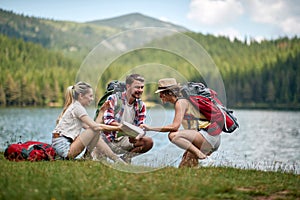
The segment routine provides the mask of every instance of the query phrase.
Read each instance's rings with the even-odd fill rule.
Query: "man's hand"
[[[135,143],[137,142],[137,139],[133,137],[129,137],[129,142],[134,144]]]

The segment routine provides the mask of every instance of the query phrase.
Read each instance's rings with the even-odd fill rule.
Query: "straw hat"
[[[178,88],[179,87],[175,78],[163,78],[165,79],[160,79],[158,82],[158,90],[154,92],[157,93],[167,90],[170,90],[176,88]]]

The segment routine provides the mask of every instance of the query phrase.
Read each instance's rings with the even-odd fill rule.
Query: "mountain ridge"
[[[39,44],[48,49],[62,51],[66,56],[70,56],[75,59],[79,58],[83,59],[86,55],[91,50],[102,41],[122,31],[132,29],[147,27],[154,27],[167,28],[178,31],[188,31],[186,28],[179,26],[137,13],[124,15],[117,17],[101,20],[97,20],[86,22],[61,21],[49,19],[26,16],[22,14],[16,14],[11,11],[7,11],[0,8],[0,33],[11,38],[20,38],[27,42],[31,42]]]
[[[182,26],[174,24],[174,23],[164,21],[148,16],[144,15],[140,13],[136,12],[137,13],[131,13],[110,18],[85,22],[85,23],[99,25],[105,26],[109,26],[122,29],[122,30],[136,28],[150,27],[154,27],[171,28],[176,30],[186,32],[184,31],[189,31],[188,29]]]

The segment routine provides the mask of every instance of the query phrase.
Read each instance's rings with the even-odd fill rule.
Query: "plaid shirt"
[[[103,116],[105,124],[109,125],[113,122],[117,122],[120,123],[124,112],[124,105],[126,104],[127,100],[126,96],[126,92],[122,92],[120,98],[120,93],[110,95],[107,99],[110,103],[111,107],[107,110],[104,112],[104,116]],[[146,107],[144,103],[141,99],[136,99],[133,104],[135,112],[135,115],[133,124],[137,126],[144,123],[146,118]],[[113,141],[117,136],[117,132],[104,132],[104,133],[109,141]],[[118,110],[114,110],[118,107],[121,108]],[[118,103],[121,103],[122,101],[122,105],[118,105]]]

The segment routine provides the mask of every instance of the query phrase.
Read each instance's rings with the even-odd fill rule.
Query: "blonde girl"
[[[91,152],[96,149],[95,153],[103,154],[107,156],[114,161],[124,163],[123,160],[118,157],[100,137],[100,131],[119,131],[121,127],[117,126],[111,126],[103,124],[96,123],[88,114],[85,107],[89,106],[94,99],[93,96],[93,91],[91,87],[88,83],[83,82],[79,82],[72,86],[68,86],[65,96],[65,104],[62,112],[57,120],[57,124],[52,134],[52,145],[56,150],[57,154],[64,159],[72,159],[79,155],[83,151],[85,147]],[[99,112],[103,114],[103,110],[106,109],[104,105],[104,108]],[[83,131],[81,130],[86,129]]]

